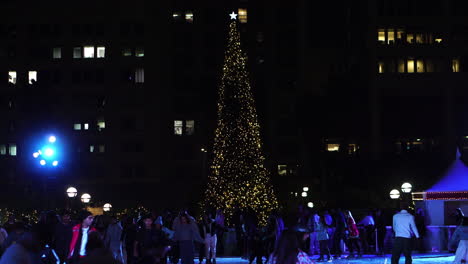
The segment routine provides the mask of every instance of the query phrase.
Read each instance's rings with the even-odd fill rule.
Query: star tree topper
[[[229,13],[231,20],[236,20],[237,18],[237,14],[233,11],[230,15]]]

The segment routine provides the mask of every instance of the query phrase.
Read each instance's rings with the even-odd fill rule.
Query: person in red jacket
[[[91,227],[92,222],[93,224],[94,217],[91,212],[87,211],[82,211],[79,215],[80,224],[73,227],[72,232],[72,238],[69,247],[69,252],[68,256],[69,262],[67,263],[73,264],[78,263],[80,259],[86,256],[86,246],[88,239],[88,235],[90,232],[94,232],[97,230],[93,227]]]
[[[353,248],[356,247],[357,257],[361,257],[362,255],[360,248],[359,241],[359,231],[356,225],[356,223],[350,211],[346,210],[344,213],[346,221],[347,227],[347,246],[349,249],[349,254],[348,258],[350,259],[356,257],[353,253]]]

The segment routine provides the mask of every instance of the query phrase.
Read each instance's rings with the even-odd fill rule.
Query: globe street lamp
[[[301,196],[303,197],[307,197],[307,192],[302,192]]]
[[[110,203],[106,203],[105,205],[104,203],[103,210],[103,211],[108,212],[111,210],[112,206]]]
[[[406,182],[402,184],[401,189],[403,193],[410,193],[412,190],[412,185],[410,183]]]
[[[310,208],[313,208],[314,206],[313,202],[308,202],[307,206]]]
[[[74,187],[69,187],[66,191],[67,195],[69,198],[73,198],[77,196],[77,189]]]
[[[394,200],[399,199],[400,197],[400,192],[396,189],[394,189],[390,191],[390,198]]]
[[[309,190],[309,187],[303,187],[303,191],[306,192],[310,191]]]
[[[91,198],[91,195],[87,193],[84,193],[81,197],[81,201],[86,204],[90,202]]]

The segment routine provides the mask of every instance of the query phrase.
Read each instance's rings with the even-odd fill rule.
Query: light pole
[[[36,143],[30,150],[32,152],[32,160],[40,169],[42,176],[43,174],[42,180],[43,188],[44,204],[46,208],[53,208],[56,200],[52,198],[54,194],[56,194],[51,186],[56,178],[59,170],[61,159],[63,146],[61,140],[53,134],[49,134]]]
[[[81,195],[81,200],[83,204],[84,202],[84,204],[86,208],[87,203],[88,205],[91,199],[91,195],[87,193],[85,193]]]
[[[113,206],[109,203],[107,203],[103,205],[103,210],[104,212],[108,212],[111,211],[112,207]]]
[[[389,192],[391,193],[389,194],[391,199],[396,200],[400,198],[400,193],[397,189],[393,189]]]
[[[403,193],[403,199],[406,203],[407,202],[411,209],[414,209],[414,206],[412,198],[412,194],[411,194],[413,186],[410,183],[406,182],[401,185],[401,189]]]
[[[67,202],[68,207],[70,210],[73,206],[73,201],[76,196],[77,196],[78,192],[76,188],[74,187],[69,187],[68,189],[67,187],[66,193],[68,197]]]
[[[69,198],[73,198],[77,196],[77,189],[74,187],[69,187],[66,191],[67,195]]]

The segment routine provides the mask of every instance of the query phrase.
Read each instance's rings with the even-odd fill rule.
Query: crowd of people
[[[332,209],[315,210],[301,206],[294,213],[282,215],[277,212],[272,212],[265,225],[260,225],[259,220],[252,210],[242,211],[236,209],[228,226],[222,210],[205,213],[197,219],[189,214],[186,208],[176,213],[166,210],[159,214],[155,212],[138,216],[122,215],[117,219],[116,215],[108,214],[95,216],[86,210],[74,215],[66,210],[58,214],[53,211],[43,212],[38,222],[33,224],[18,220],[12,214],[0,229],[0,264],[46,263],[89,264],[97,263],[104,264],[163,264],[172,263],[193,264],[197,254],[199,263],[216,264],[217,253],[224,253],[226,232],[235,233],[235,246],[235,254],[240,255],[250,263],[263,264],[282,264],[323,262],[341,258],[346,247],[348,254],[347,259],[360,258],[364,253],[381,254],[387,253],[384,243],[388,225],[393,225],[394,239],[392,251],[392,264],[398,263],[401,254],[405,255],[407,264],[411,262],[412,237],[420,238],[424,236],[425,224],[421,219],[423,213],[420,209],[413,213],[404,204],[401,210],[388,215],[381,210],[370,210],[357,222],[350,210]],[[460,209],[459,225],[450,242],[450,246],[457,249],[457,258],[461,261],[467,259],[468,241],[468,222]],[[312,255],[318,255],[318,259],[312,260]]]

